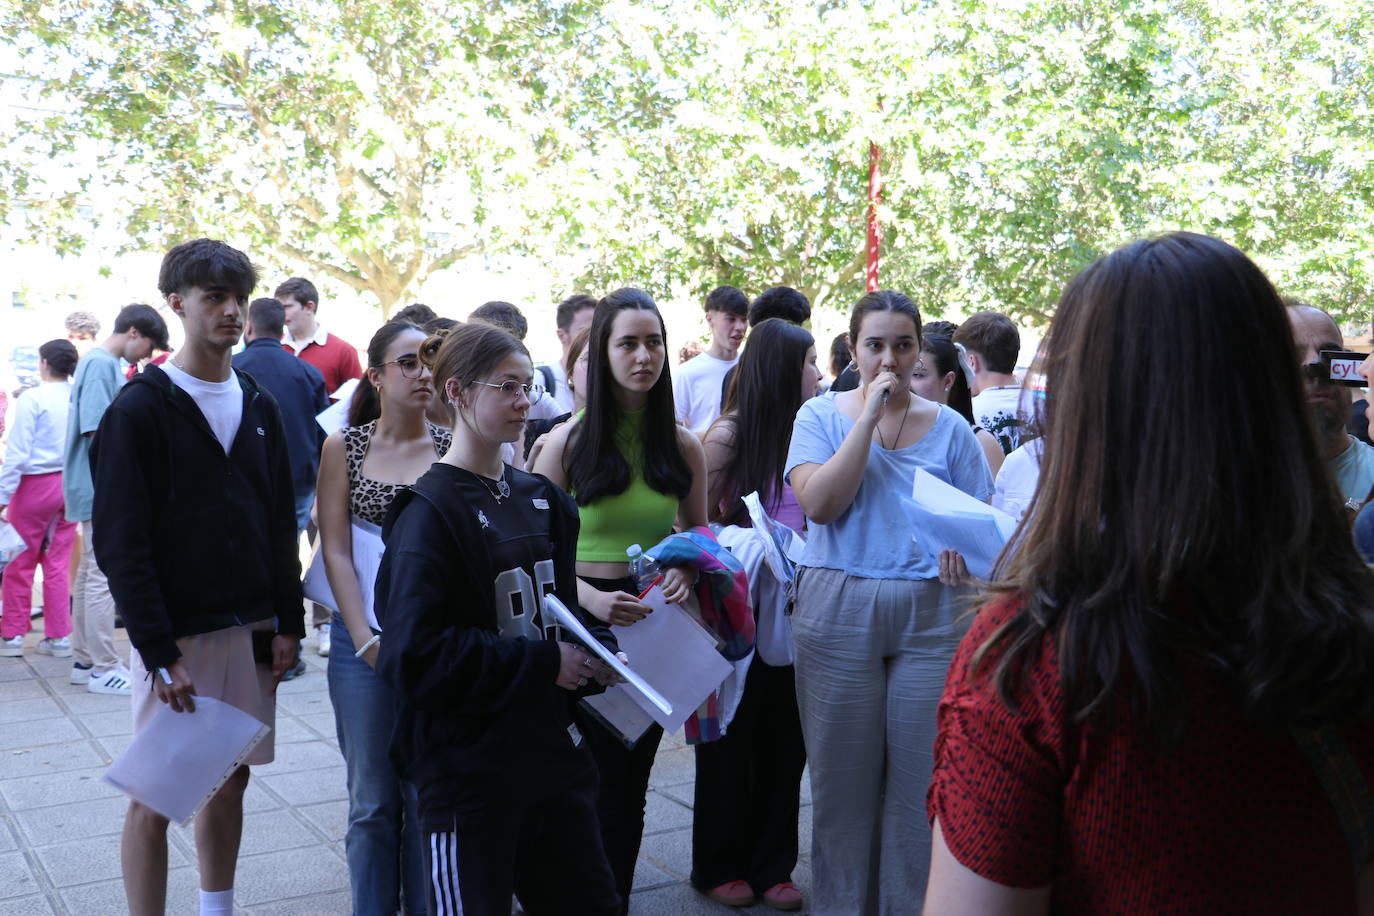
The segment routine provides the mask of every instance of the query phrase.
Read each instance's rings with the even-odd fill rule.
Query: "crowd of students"
[[[723,286],[705,299],[711,345],[675,371],[660,307],[640,288],[570,298],[557,310],[561,362],[537,367],[523,343],[525,320],[511,303],[487,303],[462,323],[413,305],[374,334],[338,433],[294,437],[352,371],[315,319],[319,295],[298,277],[247,306],[258,276],[242,253],[207,239],[176,247],[158,281],[187,342],[114,396],[93,425],[93,548],[132,639],[136,728],[160,702],[191,710],[194,695],[221,697],[271,723],[273,683],[296,667],[305,626],[296,540],[313,512],[333,608],[319,630],[349,787],[347,850],[355,913],[509,913],[627,914],[643,828],[647,786],[662,728],[628,739],[582,702],[618,680],[608,664],[542,608],[554,594],[604,648],[631,664],[616,638],[651,614],[626,549],[658,546],[667,601],[697,600],[739,676],[732,699],[688,726],[697,761],[691,884],[718,904],[828,913],[1364,912],[1374,904],[1374,687],[1374,579],[1357,552],[1350,523],[1374,486],[1374,449],[1343,432],[1350,399],[1322,372],[1342,337],[1323,312],[1283,300],[1248,257],[1217,239],[1179,232],[1124,246],[1069,283],[1034,368],[1035,391],[1020,388],[1016,325],[997,313],[926,324],[910,297],[885,289],[858,298],[826,391],[804,295],[780,286],[753,297]],[[906,499],[922,471],[1021,520],[988,581],[973,581],[962,556],[914,530]],[[229,781],[198,821],[203,913],[229,912],[247,766]],[[131,912],[165,909],[166,819],[133,802],[122,849]],[[800,544],[795,582],[771,586],[749,547],[749,495]],[[40,460],[0,474],[0,492],[39,522],[53,516],[52,470]],[[812,800],[812,885],[796,887],[800,782],[809,763]],[[105,354],[137,358],[158,333],[121,314],[125,338]],[[29,428],[51,427],[59,396],[47,393],[20,414]],[[69,376],[74,355],[59,347],[44,355],[45,385]],[[335,375],[291,373],[313,346]],[[56,615],[41,646],[66,636]],[[368,561],[361,545],[379,538],[386,549]],[[250,347],[230,357],[246,322]],[[272,760],[270,739],[247,762]],[[7,569],[4,626],[12,626]]]

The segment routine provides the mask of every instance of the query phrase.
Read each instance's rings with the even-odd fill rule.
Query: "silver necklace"
[[[498,505],[504,499],[509,497],[510,493],[510,486],[503,476],[496,480],[494,488],[488,478],[480,474],[475,474],[483,484]]]

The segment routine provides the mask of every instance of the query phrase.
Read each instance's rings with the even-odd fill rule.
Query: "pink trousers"
[[[35,566],[41,562],[44,574],[43,591],[45,636],[56,639],[69,635],[72,631],[69,584],[69,562],[77,525],[65,519],[61,472],[23,476],[7,510],[6,517],[28,547],[5,567],[0,595],[3,601],[3,616],[0,620],[0,637],[7,639],[29,632]]]

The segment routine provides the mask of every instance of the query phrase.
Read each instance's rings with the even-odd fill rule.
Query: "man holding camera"
[[[163,260],[158,287],[183,325],[185,343],[164,366],[149,366],[123,388],[104,414],[92,444],[91,463],[96,484],[93,523],[95,548],[132,642],[134,732],[142,732],[165,703],[178,714],[194,715],[198,698],[213,698],[236,707],[270,727],[275,725],[275,684],[295,659],[304,627],[291,466],[278,404],[249,377],[232,370],[230,353],[243,331],[245,305],[258,277],[247,256],[222,242],[200,239],[174,247]],[[196,816],[195,835],[200,871],[202,916],[232,915],[234,875],[243,823],[242,803],[251,765],[271,763],[275,750],[270,731]],[[130,802],[120,847],[128,910],[136,916],[165,912],[168,820],[140,802]]]
[[[1349,434],[1347,426],[1351,403],[1350,384],[1364,384],[1354,372],[1344,373],[1350,380],[1333,377],[1332,360],[1321,358],[1322,351],[1340,351],[1344,349],[1343,335],[1334,320],[1324,311],[1308,305],[1289,301],[1288,313],[1307,387],[1308,402],[1325,456],[1343,497],[1352,511],[1358,510],[1374,490],[1374,449]]]

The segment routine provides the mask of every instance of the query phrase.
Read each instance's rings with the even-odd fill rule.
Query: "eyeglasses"
[[[425,366],[415,354],[408,354],[392,360],[386,361],[380,365],[384,366],[394,363],[398,366],[404,378],[417,379],[421,377]]]
[[[545,394],[545,388],[539,383],[522,384],[510,379],[500,383],[492,383],[474,379],[474,383],[498,390],[504,395],[513,399],[522,394],[526,397],[531,405],[538,403]]]

